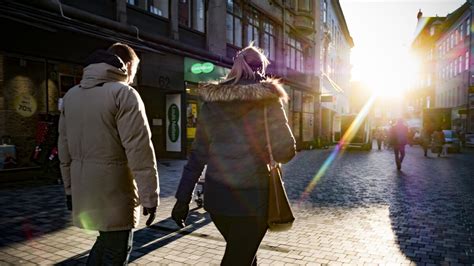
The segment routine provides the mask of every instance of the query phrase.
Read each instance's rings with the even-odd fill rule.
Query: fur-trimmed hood
[[[268,78],[257,83],[245,84],[236,84],[214,83],[208,83],[200,85],[199,93],[204,102],[219,102],[242,101],[258,101],[272,99],[279,99],[284,102],[288,102],[288,96],[280,82],[276,79]]]

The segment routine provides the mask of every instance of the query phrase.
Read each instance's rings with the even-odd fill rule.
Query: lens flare
[[[321,178],[327,171],[337,157],[343,154],[344,148],[343,150],[344,143],[349,143],[353,138],[361,125],[368,114],[377,96],[373,94],[365,104],[348,129],[344,134],[338,143],[328,157],[324,162],[316,174],[305,189],[300,198],[300,202],[305,200],[315,188]]]

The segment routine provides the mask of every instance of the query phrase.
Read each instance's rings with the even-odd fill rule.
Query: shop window
[[[231,0],[227,0],[227,10],[226,25],[226,29],[227,43],[231,44],[237,47],[242,47],[242,5],[240,1]]]
[[[184,27],[191,28],[200,32],[205,32],[205,4],[204,0],[179,0],[179,24]]]
[[[148,11],[154,14],[165,18],[169,18],[169,0],[148,0]]]

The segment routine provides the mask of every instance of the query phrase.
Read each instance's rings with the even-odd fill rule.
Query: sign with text
[[[16,97],[14,103],[15,109],[17,113],[24,117],[30,117],[34,115],[37,109],[37,103],[34,97],[29,94],[24,93],[26,94],[21,94]]]
[[[167,94],[166,97],[166,150],[172,152],[181,152],[181,94]]]

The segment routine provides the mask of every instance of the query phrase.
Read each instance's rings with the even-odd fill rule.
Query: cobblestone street
[[[474,153],[450,154],[447,158],[425,157],[419,146],[407,147],[407,153],[401,173],[396,170],[392,151],[347,151],[340,153],[306,198],[301,195],[333,150],[301,151],[294,160],[284,167],[285,184],[294,207],[297,219],[292,230],[284,233],[267,233],[258,252],[258,264],[265,265],[306,264],[353,265],[378,264],[401,265],[474,265]],[[65,210],[63,189],[60,184],[19,188],[4,188],[0,190],[0,264],[83,264],[97,233],[77,229],[71,225],[70,213]],[[179,180],[184,161],[160,162],[161,203],[155,225],[149,228],[140,227],[135,232],[134,247],[130,261],[131,265],[154,264],[219,264],[226,244],[203,209],[193,209],[186,228],[179,230],[169,218],[174,201],[173,195]]]

